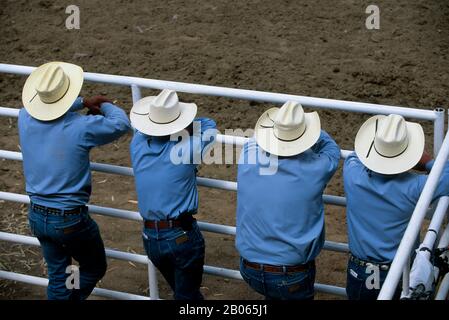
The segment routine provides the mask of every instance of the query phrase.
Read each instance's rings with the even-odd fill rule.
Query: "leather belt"
[[[148,229],[154,229],[158,230],[176,228],[181,228],[185,231],[190,231],[193,227],[193,225],[196,220],[193,216],[197,211],[187,211],[180,214],[174,219],[160,220],[144,220],[144,227]]]
[[[30,205],[33,210],[36,211],[54,215],[71,215],[80,214],[88,211],[86,206],[80,206],[74,209],[68,210],[53,208],[39,205],[32,203]]]
[[[379,267],[380,270],[384,271],[388,271],[390,268],[391,264],[384,264],[373,262],[367,261],[360,259],[355,256],[351,254],[350,255],[350,261],[351,261],[362,267],[375,266]]]
[[[279,266],[264,264],[262,264],[250,262],[245,259],[243,259],[243,264],[248,268],[261,271],[262,270],[266,272],[277,273],[284,273],[303,272],[308,271],[313,265],[313,261],[309,262],[305,264],[293,266]]]
[[[182,226],[182,222],[179,220],[159,220],[161,221],[146,220],[144,223],[145,228],[152,229],[159,229],[157,230],[165,229],[169,229],[173,228],[180,227]]]

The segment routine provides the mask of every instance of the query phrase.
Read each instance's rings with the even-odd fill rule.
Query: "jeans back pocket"
[[[52,226],[56,233],[63,235],[69,235],[82,230],[86,225],[87,216],[75,215],[73,216],[67,216],[61,217],[65,219],[62,219],[58,222],[53,223]]]

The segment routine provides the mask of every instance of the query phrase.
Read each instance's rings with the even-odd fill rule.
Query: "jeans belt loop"
[[[282,267],[283,269],[283,273],[286,274],[287,272],[287,268],[284,264]]]

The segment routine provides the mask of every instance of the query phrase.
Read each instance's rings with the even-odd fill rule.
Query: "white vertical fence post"
[[[434,121],[434,147],[433,154],[434,152],[434,157],[436,157],[441,147],[444,137],[445,110],[442,108],[435,108],[434,110],[437,115],[437,117]]]
[[[159,298],[158,280],[155,266],[153,264],[149,258],[148,261],[148,273],[149,291],[149,295],[152,300],[158,300]],[[140,89],[137,85],[133,84],[131,85],[132,97],[133,103],[134,103],[141,99],[141,91]]]
[[[133,104],[137,102],[137,101],[141,99],[141,91],[138,85],[132,84],[131,87],[132,96]]]
[[[158,281],[157,276],[156,269],[154,265],[151,261],[152,260],[148,259],[148,268],[149,288],[149,295],[151,300],[157,300],[160,298],[159,295]]]
[[[410,256],[409,256],[405,265],[403,269],[402,288],[402,295],[407,296],[409,295],[409,291],[410,275],[410,260],[411,262]]]

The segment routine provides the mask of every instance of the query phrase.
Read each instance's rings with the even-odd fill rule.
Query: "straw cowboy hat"
[[[362,125],[357,134],[355,141],[355,152],[362,163],[371,170],[383,174],[396,174],[405,172],[411,169],[418,163],[422,156],[424,149],[425,138],[423,130],[420,124],[405,121],[403,117],[399,115],[392,114],[388,116],[377,115],[370,118]]]
[[[23,88],[22,95],[22,101],[25,108],[30,115],[38,120],[47,121],[53,120],[58,118],[65,114],[70,108],[80,93],[83,82],[83,69],[76,65],[63,62],[50,62],[40,66],[33,71],[27,79]]]
[[[197,105],[193,103],[185,103],[179,102],[178,97],[175,91],[165,89],[157,96],[151,96],[143,98],[136,102],[133,106],[130,113],[130,119],[134,128],[145,134],[153,136],[164,136],[176,133],[186,128],[195,118],[197,111]]]
[[[255,132],[255,138],[258,145],[264,150],[272,154],[280,156],[293,156],[301,153],[313,146],[319,138],[321,129],[319,116],[317,112],[305,113],[301,105],[297,102],[288,101],[280,108],[272,108],[263,113],[256,123]]]

